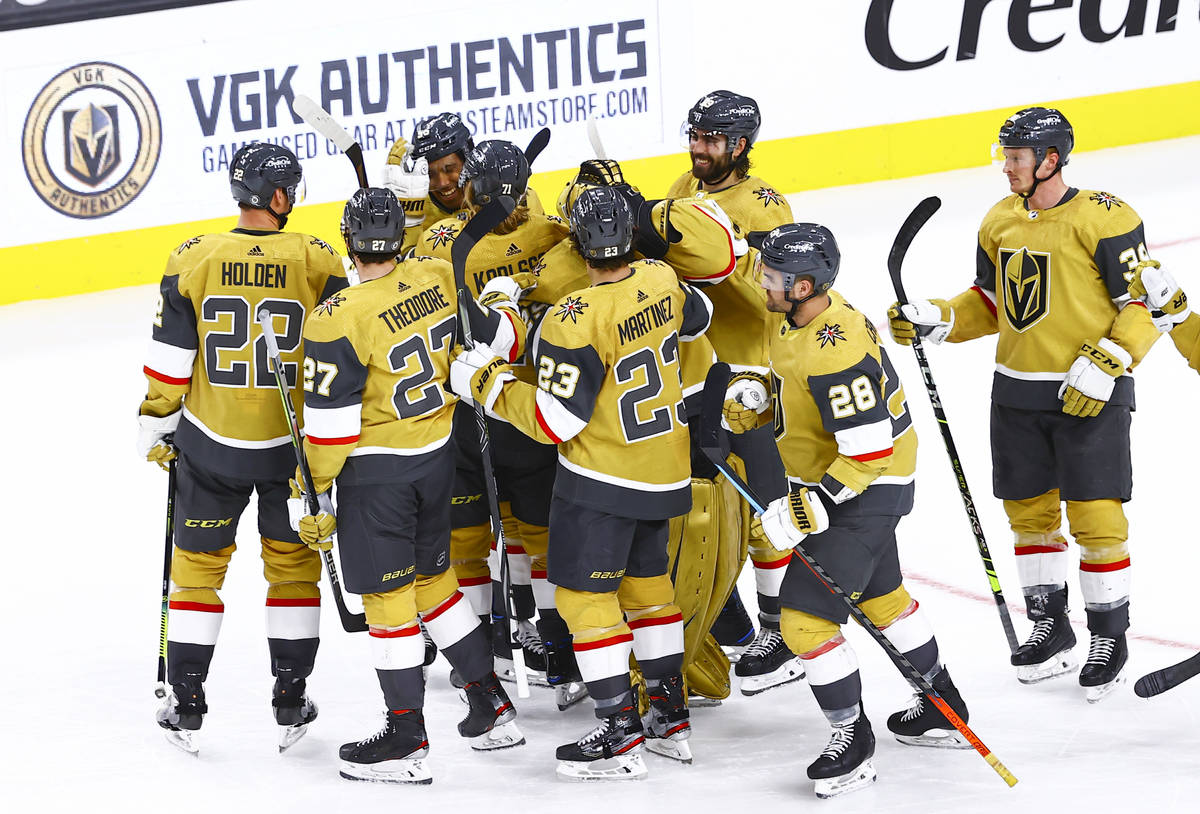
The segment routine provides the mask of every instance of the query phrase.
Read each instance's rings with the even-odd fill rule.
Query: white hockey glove
[[[918,336],[934,344],[940,344],[946,339],[953,327],[955,317],[953,309],[946,300],[936,299],[932,300],[916,300],[901,306],[896,302],[888,309],[889,327],[893,340],[902,345],[911,345],[914,337]]]
[[[381,185],[394,193],[404,210],[406,217],[405,222],[406,228],[419,227],[424,220],[429,191],[428,163],[425,158],[412,159],[408,156],[409,150],[405,139],[399,137],[393,145],[383,169]]]
[[[1163,270],[1157,260],[1145,260],[1140,262],[1129,285],[1128,291],[1131,297],[1143,300],[1150,310],[1152,320],[1160,332],[1167,332],[1188,318],[1191,312],[1186,293],[1178,285],[1169,271]]]
[[[750,372],[736,374],[731,380],[726,391],[721,420],[721,426],[735,434],[740,434],[757,428],[762,425],[761,416],[771,406],[765,376]]]
[[[792,492],[770,502],[761,516],[753,521],[751,531],[755,533],[754,523],[760,524],[762,533],[775,548],[781,551],[788,551],[801,543],[808,535],[821,533],[829,527],[827,512],[820,499],[803,486],[799,491]]]
[[[451,363],[450,374],[450,382],[451,390],[464,400],[477,402],[483,406],[486,411],[490,411],[501,393],[503,384],[516,378],[509,365],[486,344],[477,343],[472,349],[461,354]]]
[[[310,515],[306,496],[297,481],[293,478],[289,482],[291,489],[291,495],[287,501],[289,522],[293,530],[297,531],[302,542],[313,550],[330,550],[333,544],[332,537],[336,529],[336,517],[329,491],[323,492],[317,495],[319,510],[316,515]]]
[[[1098,414],[1110,398],[1116,381],[1132,364],[1132,356],[1113,341],[1105,337],[1094,344],[1084,342],[1057,393],[1063,401],[1062,413],[1080,417],[1091,417]]]
[[[144,415],[138,415],[138,432],[136,442],[137,454],[149,461],[157,464],[164,470],[168,469],[168,462],[176,458],[177,451],[168,438],[176,432],[181,416],[180,410],[163,417]]]

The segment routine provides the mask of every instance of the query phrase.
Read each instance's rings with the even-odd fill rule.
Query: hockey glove
[[[1191,312],[1186,293],[1182,291],[1170,272],[1161,269],[1159,262],[1152,260],[1144,260],[1139,263],[1128,290],[1131,297],[1143,300],[1150,310],[1152,319],[1156,327],[1162,332],[1167,332],[1187,318]]]
[[[139,456],[157,464],[164,470],[168,469],[168,462],[177,457],[177,452],[170,440],[177,428],[182,414],[180,410],[163,417],[148,415],[139,415],[136,448]]]
[[[335,511],[328,490],[317,495],[319,510],[316,515],[309,514],[307,497],[294,477],[289,480],[291,495],[287,502],[290,526],[299,534],[301,541],[311,549],[324,551],[332,548],[332,536],[336,529]]]
[[[821,500],[803,486],[799,491],[792,492],[772,501],[760,517],[756,517],[751,526],[751,533],[766,537],[773,547],[781,551],[788,551],[801,543],[810,534],[818,534],[827,529],[829,524],[827,512]]]
[[[893,340],[902,345],[911,345],[915,336],[919,336],[934,344],[941,344],[952,330],[954,322],[954,311],[947,301],[939,299],[913,301],[902,306],[895,302],[888,310],[889,327]]]
[[[478,342],[472,349],[461,354],[452,362],[450,370],[450,389],[461,398],[481,404],[489,412],[500,395],[504,382],[516,379],[508,364],[487,345]]]
[[[1097,415],[1110,398],[1116,381],[1132,364],[1132,355],[1106,337],[1093,344],[1084,342],[1057,393],[1063,400],[1062,412],[1068,415],[1083,417],[1091,417]]]
[[[763,414],[769,409],[770,403],[766,378],[760,374],[749,372],[735,374],[730,381],[726,392],[721,421],[723,427],[736,435],[756,429],[764,424]]]
[[[383,168],[381,185],[394,193],[405,213],[405,228],[419,227],[424,220],[429,191],[428,162],[423,158],[414,159],[408,156],[408,145],[405,139],[399,137],[393,145]]]
[[[605,159],[591,159],[581,162],[576,182],[600,186],[614,186],[625,183],[620,165],[615,160]]]

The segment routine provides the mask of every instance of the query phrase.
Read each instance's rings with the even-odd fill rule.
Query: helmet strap
[[[1026,193],[1018,193],[1026,202],[1035,194],[1038,187],[1041,182],[1051,180],[1061,169],[1061,159],[1056,165],[1054,169],[1049,175],[1044,178],[1039,178],[1037,174],[1037,169],[1044,161],[1048,151],[1045,151],[1037,162],[1032,174],[1034,179],[1030,190]]]

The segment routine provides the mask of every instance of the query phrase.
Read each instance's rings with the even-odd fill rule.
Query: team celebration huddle
[[[1171,274],[1148,256],[1141,218],[1119,197],[1067,184],[1074,133],[1062,111],[1031,106],[1000,122],[993,152],[1010,193],[981,218],[975,271],[961,270],[965,290],[947,299],[906,298],[900,272],[906,248],[939,201],[923,200],[901,228],[888,262],[898,301],[884,314],[859,313],[835,288],[841,257],[836,234],[818,222],[797,222],[786,199],[751,169],[762,113],[753,97],[718,89],[696,101],[680,129],[692,166],[667,191],[639,188],[598,140],[553,204],[528,186],[548,130],[524,147],[502,140],[477,140],[454,112],[429,117],[392,146],[377,187],[369,185],[358,145],[345,141],[362,186],[343,207],[340,246],[284,228],[305,190],[301,163],[285,146],[245,144],[229,165],[237,228],[187,240],[169,255],[144,368],[148,388],[138,414],[137,451],[170,472],[158,724],[175,747],[197,753],[208,708],[204,688],[225,612],[219,593],[234,551],[238,520],[256,493],[275,719],[283,752],[319,718],[310,678],[318,655],[322,568],[344,629],[366,633],[386,713],[382,729],[340,746],[342,777],[407,785],[433,782],[424,714],[427,672],[441,653],[465,705],[456,729],[472,750],[526,749],[523,706],[592,704],[597,724],[556,749],[557,776],[571,781],[644,779],[658,761],[690,762],[705,749],[702,726],[693,744],[689,706],[719,704],[735,687],[744,695],[811,692],[831,731],[806,770],[816,797],[841,796],[875,782],[875,737],[884,730],[912,748],[975,749],[1009,786],[1018,781],[969,727],[970,686],[956,687],[932,620],[904,584],[896,528],[914,504],[918,434],[887,344],[914,346],[954,467],[960,467],[924,354],[927,345],[998,335],[990,414],[993,484],[1013,531],[1016,570],[1033,630],[1019,642],[981,533],[975,532],[1020,682],[1077,681],[1080,702],[1099,702],[1126,682],[1131,570],[1124,502],[1131,498],[1132,372],[1164,331],[1200,371],[1200,323]],[[873,725],[865,709],[857,654],[841,629],[854,617],[915,691],[910,704]],[[1082,659],[1068,616],[1071,551],[1063,531],[1064,504],[1091,641]],[[748,558],[757,595],[744,604],[736,585]],[[317,107],[303,116],[318,129],[339,126]],[[342,591],[361,596],[363,613],[348,609]]]

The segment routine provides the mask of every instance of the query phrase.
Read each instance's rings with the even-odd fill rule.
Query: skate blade
[[[194,756],[198,756],[198,747],[193,738],[194,733],[189,730],[164,729],[164,736],[167,742],[184,752]]]
[[[1034,665],[1016,666],[1018,681],[1024,684],[1035,684],[1075,671],[1079,664],[1070,651],[1066,650],[1061,652],[1041,663]]]
[[[731,665],[738,662],[746,648],[747,647],[738,645],[730,646],[721,645],[721,649],[726,656]]]
[[[693,763],[693,758],[690,746],[686,740],[674,740],[670,738],[654,738],[647,736],[645,743],[646,750],[657,755],[671,759],[689,765]]]
[[[525,744],[525,739],[514,720],[494,727],[487,732],[469,739],[470,748],[480,751],[489,751],[516,747]]]
[[[1127,682],[1127,678],[1126,669],[1123,667],[1116,677],[1111,681],[1099,686],[1089,687],[1085,687],[1085,695],[1086,699],[1089,704],[1094,704],[1098,703],[1106,698],[1120,686]]]
[[[934,728],[921,735],[911,736],[894,733],[897,741],[909,745],[937,748],[956,749],[969,749],[973,748],[957,730],[947,730]]]
[[[308,723],[286,726],[279,726],[279,741],[278,746],[280,754],[284,752],[306,735]]]
[[[815,780],[815,795],[820,799],[828,799],[865,788],[876,780],[876,774],[872,759],[867,759],[854,770],[846,774],[835,777]]]
[[[513,660],[495,658],[494,663],[495,672],[500,680],[510,683],[516,683],[516,675]],[[526,667],[527,680],[530,686],[549,687],[550,685],[544,672],[537,671]]]
[[[689,708],[699,708],[703,707],[708,708],[721,706],[723,702],[722,700],[694,694],[689,694],[687,704]]]
[[[588,696],[587,686],[582,682],[568,682],[567,684],[561,685],[555,687],[555,700],[559,711],[565,711]]]
[[[561,779],[572,782],[607,780],[613,781],[642,780],[647,776],[647,770],[641,754],[619,755],[612,758],[587,762],[559,761],[556,771],[557,776]]]
[[[399,784],[417,784],[424,785],[431,784],[433,779],[423,757],[385,761],[374,764],[360,764],[343,761],[340,776],[349,780]]]
[[[805,678],[805,673],[802,665],[798,657],[794,657],[770,673],[764,675],[740,677],[740,693],[745,696],[753,696],[771,689],[799,681]]]

